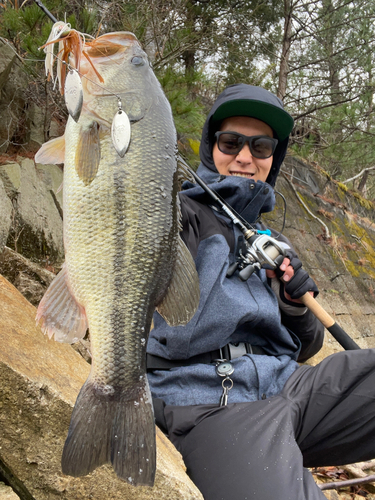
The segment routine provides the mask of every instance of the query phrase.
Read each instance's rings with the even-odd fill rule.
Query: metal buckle
[[[249,344],[245,342],[239,342],[241,343],[233,344],[228,344],[228,346],[230,354],[230,359],[232,360],[240,357],[248,353],[252,354],[252,349],[251,344]]]

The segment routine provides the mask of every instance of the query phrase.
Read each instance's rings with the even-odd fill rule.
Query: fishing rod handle
[[[309,292],[306,292],[300,299],[305,306],[314,314],[327,329],[334,325],[335,321],[315,299]]]
[[[346,350],[353,350],[362,349],[351,338],[334,320],[325,310],[315,299],[309,292],[306,292],[300,299],[303,304],[310,310],[325,327],[340,344]]]

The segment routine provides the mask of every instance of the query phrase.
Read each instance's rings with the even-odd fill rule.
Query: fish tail
[[[79,393],[72,415],[68,434],[62,456],[62,470],[64,474],[77,477],[89,474],[97,467],[105,463],[111,462],[118,477],[127,481],[133,485],[142,485],[153,486],[155,477],[156,461],[155,428],[152,401],[146,375],[141,379],[142,385],[131,390],[131,394],[124,390],[114,388],[110,386],[99,386],[88,379]]]

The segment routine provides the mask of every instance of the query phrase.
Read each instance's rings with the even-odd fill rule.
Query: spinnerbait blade
[[[66,78],[64,91],[65,101],[69,114],[73,118],[75,122],[78,122],[81,113],[83,102],[83,92],[81,78],[76,70],[70,70]]]
[[[120,157],[124,157],[127,150],[130,142],[131,132],[131,128],[129,119],[126,113],[121,109],[119,109],[114,118],[112,122],[112,126],[111,130],[112,136],[112,141],[115,148]]]

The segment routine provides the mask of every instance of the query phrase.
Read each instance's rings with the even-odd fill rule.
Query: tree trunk
[[[192,78],[194,74],[196,60],[195,62],[196,48],[191,48],[184,51],[182,55],[185,67],[185,75],[187,82],[188,89],[191,90],[192,84]],[[196,15],[194,0],[188,0],[186,3],[186,13],[185,26],[189,33],[191,40],[194,40],[196,35],[196,31],[197,13]]]
[[[328,60],[327,60],[329,72],[329,78],[331,93],[331,102],[336,103],[340,101],[339,71],[337,63],[334,59],[333,56],[335,50],[334,41],[336,34],[334,23],[333,15],[334,11],[334,7],[331,0],[323,0],[323,5],[325,13],[327,19],[326,26],[326,43]]]
[[[361,181],[359,182],[358,189],[359,192],[366,196],[366,183],[368,178],[369,172],[370,171],[366,170],[363,175]]]
[[[286,94],[289,67],[290,49],[291,45],[292,25],[292,16],[293,8],[291,0],[284,0],[284,34],[282,44],[282,50],[280,66],[279,75],[279,81],[278,86],[277,95],[282,101]]]
[[[189,76],[193,74],[195,69],[195,52],[197,52],[193,49],[189,49],[184,52],[182,56],[185,64],[185,76]]]

